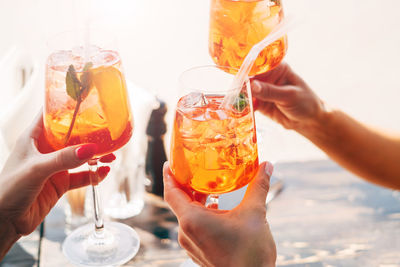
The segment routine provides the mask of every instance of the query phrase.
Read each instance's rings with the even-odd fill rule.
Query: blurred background
[[[0,31],[1,35],[0,50],[0,126],[5,134],[17,134],[39,110],[43,98],[44,66],[46,58],[50,52],[46,44],[48,39],[61,31],[82,29],[88,20],[94,27],[112,30],[116,35],[127,78],[130,82],[167,102],[169,111],[166,118],[168,125],[172,124],[178,76],[181,72],[195,65],[212,64],[207,48],[208,30],[209,0],[97,0],[93,2],[73,0],[0,0]],[[365,123],[400,132],[400,75],[400,18],[398,14],[400,2],[395,0],[362,0],[340,1],[300,0],[283,0],[283,4],[287,14],[296,18],[300,22],[289,34],[289,48],[286,60],[330,106],[337,107]],[[267,159],[288,161],[318,159],[325,158],[324,154],[295,132],[287,131],[265,119],[258,117],[259,123],[265,126],[263,133],[263,149]],[[31,90],[27,104],[15,111],[15,106],[22,101],[20,93],[24,90]],[[23,114],[24,118],[9,120],[15,113]],[[165,138],[168,154],[169,130]]]

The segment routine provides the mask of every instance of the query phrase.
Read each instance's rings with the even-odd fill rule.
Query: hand
[[[266,199],[269,187],[269,179],[274,167],[269,163],[262,163],[259,168],[258,174],[249,185],[245,196],[240,205],[232,210],[223,210],[209,209],[189,194],[176,183],[168,164],[164,164],[164,196],[166,201],[170,206],[177,217],[180,226],[178,236],[178,241],[192,259],[201,266],[275,266],[276,256],[276,247],[266,219]]]
[[[90,184],[89,171],[68,174],[68,169],[75,168],[83,164],[93,157],[97,149],[97,144],[87,144],[65,148],[58,151],[46,154],[39,153],[38,146],[43,148],[49,145],[45,143],[42,115],[39,117],[36,122],[29,131],[20,137],[15,147],[7,161],[0,175],[0,229],[8,229],[8,233],[14,233],[15,237],[11,237],[17,240],[20,236],[29,234],[34,231],[62,195],[69,190],[81,187]],[[111,168],[104,166],[98,169],[98,175],[100,180],[105,178]],[[111,162],[116,158],[113,154],[105,155],[101,160],[103,162]],[[0,245],[0,260],[7,249]],[[0,230],[0,237],[7,235]]]
[[[299,130],[306,127],[311,123],[321,120],[325,110],[323,102],[318,97],[300,77],[292,71],[288,64],[283,63],[274,69],[264,74],[254,77],[251,82],[252,93],[256,100],[258,110],[283,126],[287,129]]]

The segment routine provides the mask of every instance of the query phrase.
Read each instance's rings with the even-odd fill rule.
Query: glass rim
[[[75,45],[80,45],[79,39],[82,42],[82,37],[86,36],[84,35],[85,28],[80,27],[76,29],[68,29],[50,34],[45,42],[46,47],[49,51],[48,55],[55,51],[64,51],[75,48],[72,45],[70,48],[66,49],[58,47],[57,41],[61,40],[63,36],[67,36],[67,38],[75,39],[74,40]],[[117,46],[117,36],[111,30],[105,29],[99,27],[89,28],[90,37],[89,38],[89,45],[100,45],[97,43],[103,43],[100,48],[106,49],[112,46]],[[108,36],[99,42],[99,33],[103,36]],[[93,36],[95,36],[97,40],[93,42]],[[84,45],[84,42],[81,43]]]
[[[228,75],[232,75],[232,82],[236,74],[235,75],[223,70],[232,70],[239,71],[239,69],[234,67],[227,66],[215,65],[209,64],[211,65],[203,65],[195,66],[185,70],[179,75],[178,80],[180,85],[183,85],[184,88],[190,90],[194,92],[203,92],[207,90],[202,90],[197,87],[191,86],[186,86],[183,80],[184,75],[193,71],[204,69],[213,69],[223,71],[224,73]],[[234,87],[236,88],[232,88],[225,90],[217,90],[213,91],[213,93],[218,94],[218,93],[225,94],[238,90],[239,87]],[[250,80],[248,76],[245,80],[245,84],[249,82]]]

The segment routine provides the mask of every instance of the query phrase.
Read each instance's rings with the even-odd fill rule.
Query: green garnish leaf
[[[233,106],[238,112],[241,112],[248,106],[249,102],[249,101],[245,93],[240,93],[235,100],[235,104],[234,102]]]
[[[76,101],[77,101],[78,98],[80,94],[80,87],[81,85],[77,77],[75,69],[73,65],[71,64],[68,69],[66,76],[66,89],[67,93],[70,97]]]
[[[91,67],[92,69],[93,63],[91,62],[87,62],[89,63],[86,63],[83,69],[83,73],[81,79],[81,95],[82,101],[88,94],[92,85],[92,75],[90,71],[89,71]]]
[[[91,67],[92,68],[93,67],[93,63],[91,62],[87,62],[84,67],[83,70],[85,72],[89,71]]]
[[[83,70],[83,74],[80,76],[81,80],[79,80],[74,67],[72,64],[69,67],[66,76],[66,89],[67,93],[70,97],[76,101],[76,103],[71,123],[65,138],[65,145],[67,145],[71,136],[74,125],[79,111],[80,105],[85,98],[88,94],[92,84],[92,75],[89,70],[93,65],[92,61],[85,64]]]

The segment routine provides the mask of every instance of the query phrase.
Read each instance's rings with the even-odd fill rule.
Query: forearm
[[[0,220],[0,262],[15,242],[17,242],[21,235],[19,235],[15,232],[15,228],[9,223],[5,221],[3,221],[1,217]]]
[[[311,124],[296,130],[301,134],[310,140],[335,161],[347,169],[369,181],[377,184],[395,189],[400,189],[400,137],[391,137],[368,127],[355,120],[341,111],[335,110],[324,112],[322,116]]]

